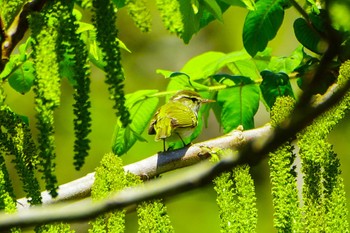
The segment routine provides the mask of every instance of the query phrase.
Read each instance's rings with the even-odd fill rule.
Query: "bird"
[[[156,112],[150,122],[150,125],[148,131],[148,135],[155,135],[155,141],[163,140],[163,151],[165,151],[165,141],[169,142],[181,140],[184,146],[186,146],[184,139],[189,137],[193,133],[195,129],[198,124],[198,114],[201,104],[205,103],[216,102],[213,100],[207,99],[203,99],[199,94],[194,91],[190,90],[181,90],[174,95],[170,98],[169,102],[161,106]]]

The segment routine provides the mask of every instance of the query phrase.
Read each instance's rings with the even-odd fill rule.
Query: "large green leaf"
[[[19,66],[9,75],[8,79],[10,86],[18,92],[22,94],[24,94],[30,90],[33,84],[34,78],[35,78],[33,61],[27,60]]]
[[[272,108],[277,98],[277,97],[284,96],[290,96],[294,98],[294,94],[287,74],[281,72],[277,73],[275,73],[266,70],[261,72],[261,77],[262,75],[263,80],[260,86],[261,92],[265,102],[269,108]]]
[[[260,93],[259,88],[250,78],[242,76],[219,75],[214,77],[219,81],[227,85],[231,84],[232,87],[230,88],[218,91],[217,100],[219,107],[213,108],[217,117],[220,116],[219,122],[220,122],[224,130],[224,133],[227,133],[236,128],[240,125],[242,125],[244,129],[250,129],[254,127],[254,116],[258,110],[259,104]]]
[[[243,43],[245,48],[249,54],[253,57],[255,56],[257,52],[262,51],[265,49],[269,41],[273,39],[276,36],[277,32],[281,25],[284,17],[284,8],[283,8],[286,4],[284,0],[259,0],[256,4],[256,10],[248,13],[245,20],[243,30]]]
[[[115,128],[112,145],[112,150],[116,155],[120,156],[127,152],[134,144],[137,140],[146,141],[140,136],[144,130],[148,125],[156,110],[159,100],[157,97],[148,97],[148,96],[158,92],[157,90],[142,90],[131,94],[126,95],[126,102],[125,104],[129,109],[131,116],[132,121],[126,128],[122,127],[122,124],[119,119]]]
[[[302,47],[300,45],[290,56],[286,57],[272,57],[268,67],[268,71],[269,70],[273,72],[283,72],[287,74],[288,74],[292,72],[300,65],[303,60],[305,54]]]
[[[228,68],[229,68],[234,75],[237,75],[249,77],[254,80],[256,80],[260,79],[260,72],[265,69],[266,69],[270,61],[271,55],[271,49],[266,49],[262,52],[257,53],[255,57],[253,59],[245,50],[231,53],[227,55],[231,57],[231,62],[227,63]]]
[[[194,57],[187,62],[181,70],[181,72],[183,72],[189,75],[192,81],[193,80],[204,79],[214,74],[221,68],[218,64],[218,61],[225,56],[225,54],[221,52],[217,52],[211,51],[199,55],[195,57]]]
[[[317,32],[315,28],[310,25],[306,20],[302,18],[297,18],[294,22],[293,26],[295,35],[298,41],[304,46],[308,49],[316,53],[321,53],[325,52],[326,46],[325,42],[322,39],[319,32]]]

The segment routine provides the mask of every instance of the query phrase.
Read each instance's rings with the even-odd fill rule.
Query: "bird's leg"
[[[183,147],[187,146],[181,137],[179,133],[177,133],[177,134],[182,142],[183,143]]]
[[[167,151],[166,150],[165,139],[163,139],[163,152]]]

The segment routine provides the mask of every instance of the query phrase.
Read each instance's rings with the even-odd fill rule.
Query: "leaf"
[[[119,119],[116,125],[114,132],[112,145],[112,149],[115,154],[119,156],[124,154],[134,145],[137,140],[142,141],[146,141],[140,136],[149,123],[154,114],[157,109],[157,107],[159,100],[157,97],[146,97],[158,92],[157,90],[142,90],[131,94],[126,95],[126,100],[125,104],[129,109],[131,116],[132,121],[126,128],[122,127],[122,124]]]
[[[283,0],[261,0],[256,3],[256,10],[248,13],[245,20],[243,28],[243,43],[245,48],[249,54],[253,57],[255,56],[257,52],[262,51],[265,49],[269,41],[273,39],[276,36],[277,32],[281,25],[284,17],[284,11],[283,6],[286,2]]]
[[[25,62],[16,69],[8,78],[9,83],[11,87],[21,94],[25,94],[26,92],[30,91],[31,87],[32,87],[35,76],[34,71],[35,73],[34,66],[34,65],[32,61],[27,60],[26,62]]]
[[[189,75],[192,81],[193,80],[204,79],[214,74],[221,68],[218,64],[219,59],[225,56],[225,53],[210,51],[197,56],[189,60],[184,66],[181,70],[181,72],[183,72]]]
[[[222,0],[222,2],[224,2],[230,5],[235,6],[243,7],[247,8],[247,9],[252,11],[255,10],[255,1],[253,0]]]
[[[221,21],[223,20],[222,16],[222,12],[220,7],[216,0],[203,0],[204,5],[205,9],[209,11],[215,18]]]
[[[219,121],[224,129],[224,133],[227,133],[236,128],[242,124],[244,129],[250,129],[254,127],[254,116],[258,110],[259,104],[260,93],[259,88],[252,80],[246,77],[240,76],[232,76],[228,75],[225,77],[219,77],[222,79],[221,82],[230,82],[235,86],[230,88],[218,91],[217,101],[220,108],[215,108],[212,110],[216,111],[215,115],[220,117]]]
[[[319,33],[309,24],[303,18],[299,18],[294,21],[294,22],[293,26],[295,35],[298,41],[304,46],[308,49],[316,53],[320,54],[324,52],[327,48],[325,43],[322,39]]]
[[[329,16],[330,16],[333,27],[337,30],[348,32],[350,31],[350,5],[348,1],[331,1],[331,3],[329,9]]]
[[[271,49],[267,48],[262,52],[257,53],[255,57],[253,58],[245,51],[243,50],[238,53],[237,52],[231,53],[232,58],[231,63],[228,63],[228,67],[234,75],[239,75],[249,77],[254,80],[256,80],[260,79],[260,71],[266,69],[270,61],[271,55]]]
[[[192,89],[199,91],[208,90],[208,87],[197,82],[190,80],[188,75],[186,74],[182,74],[179,72],[174,72],[173,74],[177,73],[176,74],[176,76],[172,77],[167,87],[167,91],[172,91],[188,89]],[[169,96],[165,99],[167,100],[170,98]]]
[[[288,74],[293,72],[301,63],[304,57],[304,53],[303,49],[300,45],[296,50],[294,50],[290,57],[272,57],[268,67],[268,71],[269,70],[273,72],[283,72]]]
[[[193,35],[199,31],[200,27],[200,19],[202,12],[202,8],[197,9],[200,11],[195,13],[192,6],[191,1],[185,0],[179,0],[180,6],[180,11],[182,16],[183,30],[181,37],[186,44],[189,43],[189,42]]]
[[[183,29],[180,36],[187,45],[194,34],[198,32],[198,31],[216,18],[217,19],[222,20],[222,13],[226,11],[229,7],[226,3],[220,2],[213,0],[207,0],[199,1],[199,6],[191,4],[194,1],[184,0],[178,0],[180,5],[180,12],[182,17]]]
[[[294,98],[294,94],[287,74],[281,72],[277,73],[275,73],[266,70],[261,72],[261,75],[263,79],[262,83],[260,85],[261,92],[265,102],[270,109],[271,109],[275,102],[277,98],[277,97],[284,96],[290,96]]]

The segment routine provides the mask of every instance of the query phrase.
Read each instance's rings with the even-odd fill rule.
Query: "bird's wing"
[[[193,110],[188,107],[184,105],[174,104],[176,105],[169,105],[169,106],[171,109],[172,114],[169,116],[167,117],[171,118],[171,123],[174,129],[175,128],[180,128],[189,127],[191,128],[196,126],[197,124],[196,114],[195,114]]]

